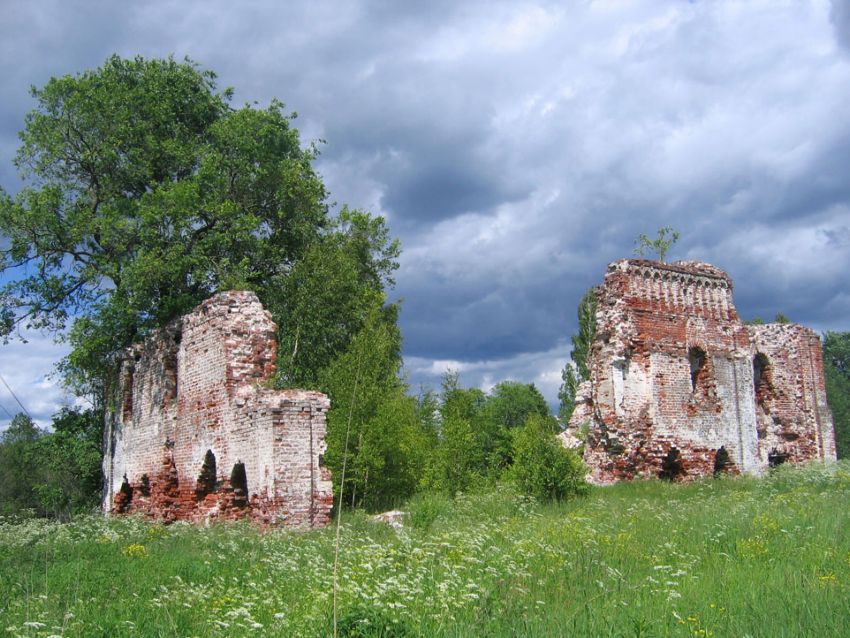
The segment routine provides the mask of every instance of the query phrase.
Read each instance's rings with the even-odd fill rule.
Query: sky
[[[820,332],[850,328],[850,0],[650,1],[364,1],[145,2],[0,0],[0,187],[13,194],[22,186],[12,161],[26,112],[35,107],[28,88],[59,76],[99,67],[109,55],[189,58],[219,74],[219,86],[235,88],[234,105],[280,99],[294,112],[304,141],[325,139],[317,166],[335,202],[383,215],[404,250],[391,299],[401,299],[404,369],[412,389],[437,388],[446,369],[458,370],[462,384],[487,389],[506,379],[535,384],[554,407],[581,295],[602,280],[608,262],[632,256],[637,235],[670,225],[682,235],[667,258],[706,260],[726,270],[735,282],[734,300],[743,319],[781,313]],[[32,415],[43,425],[67,397],[49,372],[67,351],[46,335],[28,334],[28,343],[0,344],[0,373]],[[0,428],[19,405],[0,384]]]

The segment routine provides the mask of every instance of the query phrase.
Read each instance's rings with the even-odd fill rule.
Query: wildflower
[[[147,551],[144,545],[135,543],[129,545],[124,548],[122,553],[127,557],[136,558],[143,558],[147,556]]]

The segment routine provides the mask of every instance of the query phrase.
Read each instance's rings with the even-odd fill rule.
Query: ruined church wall
[[[836,460],[834,425],[827,403],[826,396],[821,341],[814,331],[796,324],[769,324],[748,327],[754,346],[754,358],[762,356],[765,366],[755,387],[755,399],[758,435],[761,442],[760,456],[762,463],[767,464],[773,454],[778,459],[793,461],[816,459],[827,461]]]
[[[326,524],[332,503],[330,475],[320,462],[324,449],[325,420],[330,401],[322,393],[297,390],[273,390],[265,386],[274,373],[276,353],[275,325],[253,293],[233,292],[218,294],[165,329],[154,333],[128,353],[116,394],[122,401],[107,416],[104,510],[128,509],[119,494],[125,476],[134,493],[129,509],[167,519],[252,518],[265,522],[296,526]],[[214,454],[216,465],[215,490],[212,494],[200,493],[198,480],[208,450]],[[235,491],[229,480],[235,464],[244,464],[248,494]],[[174,373],[162,373],[170,365]]]
[[[732,281],[721,269],[699,262],[662,263],[643,260],[622,260],[609,265],[603,285],[597,289],[597,329],[589,359],[590,383],[580,390],[570,428],[590,425],[585,455],[593,479],[598,483],[660,475],[667,455],[675,448],[681,456],[683,475],[700,476],[712,473],[721,446],[729,456],[723,471],[759,473],[768,466],[765,433],[778,430],[775,422],[798,424],[798,434],[786,429],[776,436],[800,440],[787,455],[789,459],[834,458],[834,437],[825,401],[819,341],[814,333],[799,326],[752,332],[741,322],[732,300]],[[754,364],[757,343],[772,353],[777,384],[785,388],[781,397],[774,394],[759,413]]]

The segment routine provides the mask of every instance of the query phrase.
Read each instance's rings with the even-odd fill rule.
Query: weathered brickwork
[[[640,477],[661,476],[680,478],[709,475],[715,472],[760,473],[771,464],[812,459],[835,460],[834,426],[826,403],[820,342],[815,332],[798,325],[744,326],[732,302],[732,280],[719,268],[700,262],[661,263],[645,260],[622,260],[609,265],[603,285],[598,288],[597,331],[589,358],[590,380],[580,386],[569,430],[588,427],[585,457],[595,483]]]
[[[322,465],[328,398],[321,393],[301,390],[274,390],[265,386],[274,373],[276,356],[275,324],[252,292],[226,292],[210,298],[193,311],[130,349],[122,364],[113,404],[107,414],[104,466],[105,482],[103,506],[106,512],[141,512],[168,521],[249,518],[265,524],[314,527],[328,524],[333,498],[329,471]]]

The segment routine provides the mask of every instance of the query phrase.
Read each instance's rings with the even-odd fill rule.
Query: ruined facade
[[[589,357],[590,379],[579,386],[569,432],[586,428],[585,460],[596,483],[650,476],[677,478],[703,476],[718,472],[757,473],[783,461],[832,460],[836,458],[833,424],[826,400],[820,339],[812,330],[793,324],[744,325],[733,306],[731,278],[718,268],[701,262],[663,263],[645,260],[622,260],[609,265],[604,282],[597,290],[596,334]]]
[[[269,389],[267,382],[273,377],[276,357],[276,326],[253,292],[228,292],[215,295],[187,315],[156,332],[127,352],[107,415],[103,468],[105,476],[103,507],[106,512],[141,512],[167,521],[248,518],[267,524],[314,527],[328,524],[333,497],[329,471],[322,464],[328,398],[319,392]]]

